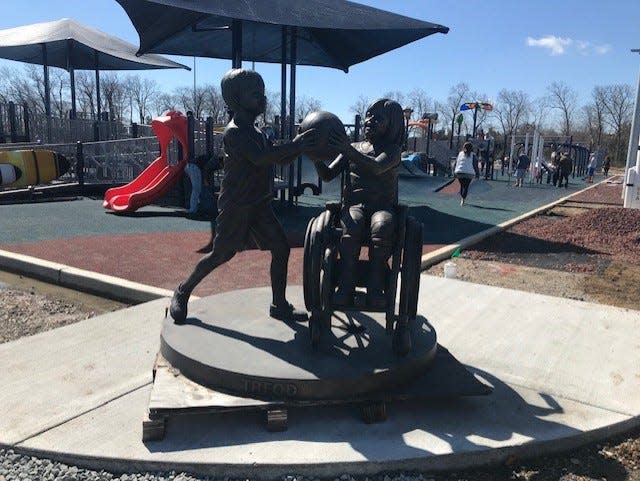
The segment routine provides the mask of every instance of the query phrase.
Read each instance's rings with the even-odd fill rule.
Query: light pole
[[[403,108],[403,112],[405,120],[405,126],[404,147],[405,152],[408,148],[408,132],[409,122],[413,111],[414,110],[409,107]]]
[[[434,113],[427,113],[423,114],[422,118],[428,121],[427,136],[426,147],[426,155],[428,159],[429,157],[430,140],[433,133],[433,124],[437,122],[438,117],[438,113],[432,112]]]

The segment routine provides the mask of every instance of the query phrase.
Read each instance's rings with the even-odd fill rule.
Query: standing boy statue
[[[266,102],[264,81],[259,74],[251,70],[233,69],[225,74],[221,81],[222,95],[227,105],[233,112],[233,116],[223,132],[224,153],[224,173],[219,194],[217,224],[211,252],[201,259],[187,279],[178,286],[171,301],[170,312],[175,324],[183,324],[186,320],[188,299],[198,283],[218,266],[228,261],[252,239],[263,250],[270,250],[272,257],[270,271],[272,292],[271,317],[288,322],[307,320],[306,312],[297,310],[285,299],[287,269],[290,250],[284,230],[272,210],[272,165],[290,163],[300,154],[315,147],[317,140],[317,131],[311,130],[297,136],[290,142],[275,147],[255,125],[256,118],[265,111]]]

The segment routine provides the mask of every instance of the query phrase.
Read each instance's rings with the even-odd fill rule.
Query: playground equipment
[[[512,135],[511,138],[509,154],[509,176],[513,172],[516,158],[520,150],[530,156],[532,166],[530,172],[531,176],[530,180],[533,181],[537,175],[544,173],[553,174],[554,167],[549,164],[544,154],[544,149],[560,149],[569,153],[574,160],[572,176],[575,177],[584,174],[590,153],[589,149],[574,141],[573,137],[544,137],[537,130],[532,133],[527,133],[524,135]]]
[[[485,102],[465,102],[460,107],[460,112],[471,110],[473,111],[473,124],[472,137],[475,138],[476,136],[476,131],[477,115],[479,110],[492,111],[493,107],[491,103]]]
[[[70,168],[70,163],[64,156],[56,152],[48,150],[17,150],[13,151],[0,152],[0,187],[10,187],[12,188],[47,183],[58,178],[68,172]]]
[[[625,177],[624,202],[623,204],[625,208],[629,208],[640,209],[640,152],[638,152],[636,158],[636,166],[628,169]]]
[[[422,224],[407,214],[407,207],[402,205],[396,206],[397,226],[396,241],[391,259],[391,267],[387,266],[385,288],[386,306],[382,309],[376,309],[367,305],[365,293],[357,289],[352,305],[336,305],[333,300],[338,280],[342,274],[342,261],[338,257],[338,247],[342,233],[340,225],[341,202],[328,202],[324,212],[310,221],[307,228],[304,242],[303,283],[305,304],[307,309],[311,314],[309,325],[312,346],[317,347],[323,331],[329,329],[333,311],[386,312],[386,332],[393,335],[393,350],[398,354],[406,354],[411,347],[411,340],[408,336],[407,323],[416,318],[422,249]],[[366,286],[367,275],[369,271],[369,261],[359,260],[357,265],[356,288]],[[396,293],[399,274],[400,276],[400,292],[398,310],[396,314]],[[369,236],[364,236],[365,243],[369,243]]]
[[[132,212],[143,206],[150,204],[162,197],[181,177],[189,155],[188,128],[187,117],[178,111],[169,111],[164,115],[152,120],[152,128],[160,143],[160,156],[153,161],[137,178],[124,186],[108,189],[104,196],[103,207],[118,212]],[[174,166],[169,161],[169,146],[174,137],[178,141],[181,148],[181,157]]]

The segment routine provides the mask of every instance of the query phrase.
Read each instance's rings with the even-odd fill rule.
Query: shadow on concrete
[[[561,253],[594,254],[599,254],[600,252],[571,243],[565,242],[557,242],[511,232],[507,231],[503,231],[474,245],[472,249],[483,252],[491,252],[499,254],[513,254],[542,253],[546,254]]]
[[[182,210],[171,210],[166,209],[162,210],[142,210],[130,212],[123,212],[105,211],[106,214],[118,217],[135,218],[165,217],[171,217],[188,218],[194,220],[199,220],[194,217],[189,215],[186,211]]]
[[[493,395],[476,397],[456,397],[434,400],[414,400],[394,402],[388,406],[389,419],[384,423],[367,425],[358,420],[353,406],[313,406],[290,409],[288,432],[271,433],[262,428],[260,411],[188,416],[172,418],[164,441],[147,443],[147,449],[155,453],[193,450],[221,446],[292,441],[322,443],[346,443],[366,460],[377,462],[412,460],[444,454],[459,456],[473,456],[476,464],[496,461],[498,456],[506,457],[505,449],[513,448],[515,452],[531,443],[553,443],[558,439],[570,439],[582,432],[546,418],[563,412],[562,402],[547,393],[539,393],[535,404],[528,402],[510,386],[488,373],[466,367],[493,387]],[[345,454],[346,459],[354,459],[354,454]],[[504,448],[496,453],[491,453],[495,447]]]

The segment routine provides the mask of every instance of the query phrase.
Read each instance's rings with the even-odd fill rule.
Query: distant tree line
[[[579,104],[576,90],[563,82],[554,82],[546,87],[546,94],[540,98],[533,99],[524,91],[501,89],[496,98],[491,100],[493,111],[478,110],[475,128],[488,132],[497,139],[503,150],[507,150],[512,135],[523,135],[537,130],[547,138],[557,137],[572,138],[591,150],[601,149],[612,156],[613,163],[620,166],[625,164],[634,103],[633,88],[627,84],[596,86],[585,104]],[[464,82],[450,87],[448,98],[443,101],[432,99],[423,89],[415,89],[407,93],[395,91],[382,93],[381,97],[390,98],[413,110],[412,118],[420,118],[422,114],[432,112],[438,113],[438,128],[434,134],[439,138],[444,139],[458,132],[457,119],[462,103],[489,100],[486,94],[473,90]],[[472,134],[473,124],[472,112],[463,113],[460,134],[464,136]],[[351,107],[351,113],[363,115],[371,100],[361,95]]]
[[[524,91],[501,89],[495,99],[488,99],[486,94],[474,90],[465,82],[451,86],[447,99],[435,100],[420,88],[408,92],[396,91],[384,92],[380,97],[392,98],[413,111],[412,118],[419,118],[425,113],[438,112],[437,138],[445,139],[458,132],[457,118],[460,113],[460,105],[466,102],[490,100],[493,106],[491,113],[480,109],[476,119],[476,127],[490,133],[504,146],[508,144],[511,136],[532,132],[536,129],[545,137],[573,137],[574,141],[581,141],[591,150],[602,149],[611,155],[615,165],[624,165],[631,123],[634,96],[631,86],[626,84],[596,86],[585,104],[579,104],[576,90],[562,82],[554,82],[546,87],[546,95],[533,99]],[[226,108],[218,86],[209,84],[192,87],[179,87],[170,92],[164,91],[156,81],[133,74],[100,72],[101,110],[108,113],[110,120],[148,124],[152,118],[168,110],[192,111],[197,118],[212,117],[215,123],[223,124],[226,120]],[[22,68],[0,67],[0,103],[14,102],[28,107],[31,114],[44,114],[44,76],[42,67],[29,65]],[[95,72],[79,71],[75,73],[77,117],[95,120],[97,114]],[[49,68],[51,115],[62,118],[68,116],[71,109],[69,74],[61,69]],[[309,112],[323,108],[321,102],[313,97],[298,95],[296,106],[296,118],[301,119]],[[280,112],[280,93],[267,91],[268,105],[262,122],[271,123]],[[349,110],[364,117],[366,108],[374,100],[360,95]],[[460,135],[472,134],[472,113],[464,113],[460,127]]]

